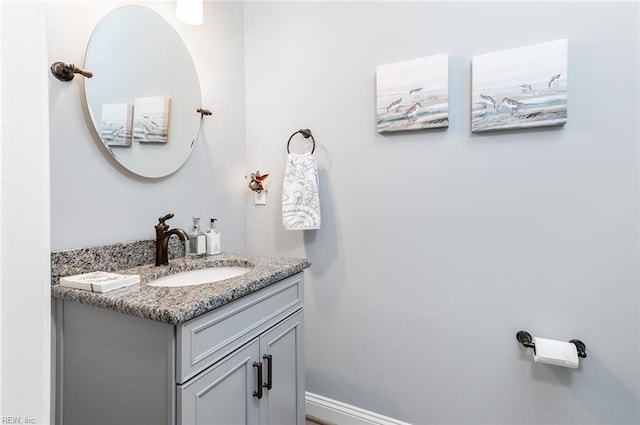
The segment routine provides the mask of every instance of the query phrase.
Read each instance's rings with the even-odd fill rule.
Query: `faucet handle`
[[[159,225],[165,225],[165,221],[170,219],[175,216],[174,215],[173,213],[169,213],[164,216],[160,217],[159,218]]]

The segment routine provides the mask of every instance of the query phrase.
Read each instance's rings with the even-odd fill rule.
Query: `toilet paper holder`
[[[535,353],[535,344],[532,337],[528,332],[524,331],[518,331],[516,335],[516,339],[525,347],[529,348],[533,348]],[[578,357],[583,358],[587,357],[585,344],[581,340],[573,339],[568,342],[575,345],[577,351]]]

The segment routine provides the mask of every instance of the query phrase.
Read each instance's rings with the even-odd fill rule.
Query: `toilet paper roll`
[[[548,339],[536,337],[534,337],[534,342],[535,346],[534,353],[534,361],[536,362],[549,364],[571,368],[577,368],[579,365],[578,356],[576,347],[573,343]]]

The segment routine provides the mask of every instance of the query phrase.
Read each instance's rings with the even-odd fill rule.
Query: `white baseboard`
[[[372,412],[312,393],[306,391],[305,398],[305,404],[306,414],[337,425],[410,425],[410,424]]]

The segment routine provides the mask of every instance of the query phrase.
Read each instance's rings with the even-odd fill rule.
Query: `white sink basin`
[[[185,286],[198,285],[215,282],[242,275],[252,269],[244,267],[213,267],[209,268],[187,271],[174,274],[163,277],[148,283],[149,286],[160,287],[180,287]]]

